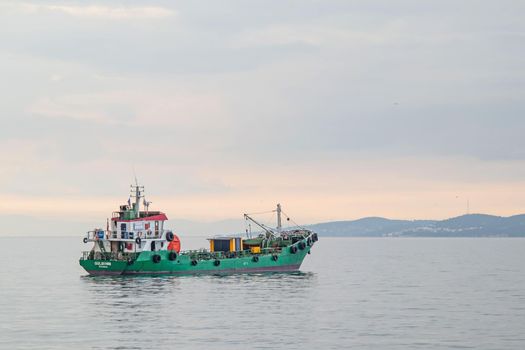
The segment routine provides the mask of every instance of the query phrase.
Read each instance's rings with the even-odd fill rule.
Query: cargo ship
[[[172,274],[179,275],[249,273],[297,271],[314,244],[318,241],[317,233],[301,227],[283,230],[282,225],[282,218],[284,214],[279,203],[274,211],[277,215],[277,227],[273,228],[259,222],[250,214],[244,214],[244,218],[249,224],[250,229],[241,235],[217,236],[209,238],[209,249],[181,251],[181,241],[174,231],[166,228],[168,218],[164,212],[149,210],[150,203],[144,198],[144,186],[131,185],[131,193],[127,203],[120,206],[118,211],[113,212],[110,220],[108,217],[106,230],[95,229],[86,233],[83,242],[92,245],[91,249],[82,253],[79,263],[90,275],[131,275],[154,274]],[[254,233],[250,232],[252,223],[259,229]]]

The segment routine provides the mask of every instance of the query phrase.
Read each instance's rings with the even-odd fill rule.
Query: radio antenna
[[[135,169],[135,167],[133,164],[132,169],[135,181],[136,186],[138,186],[138,182]]]

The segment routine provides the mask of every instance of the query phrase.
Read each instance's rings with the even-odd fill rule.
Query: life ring
[[[173,241],[174,237],[174,236],[173,232],[169,231],[166,234],[166,240],[169,242]]]
[[[272,259],[273,261],[277,261],[278,260],[278,256],[276,255],[272,255]]]
[[[253,262],[258,262],[259,261],[259,257],[258,256],[254,256],[252,259]]]
[[[214,263],[215,266],[219,266],[221,263],[221,261],[219,260],[215,260]]]
[[[154,263],[159,263],[161,260],[161,256],[157,254],[156,254],[152,256],[152,259]]]
[[[140,236],[136,238],[135,241],[137,245],[141,245],[141,237]]]
[[[191,262],[192,267],[193,266],[196,266],[198,264],[197,260],[193,259]]]
[[[290,251],[293,255],[294,254],[297,252],[297,246],[294,245],[290,247]]]
[[[305,241],[301,241],[300,243],[299,241],[298,247],[300,250],[304,250],[306,246],[307,245],[303,242]]]
[[[173,251],[171,251],[168,256],[168,258],[171,262],[172,261],[176,260],[177,256],[177,253]]]
[[[88,238],[86,237],[83,238],[83,243],[87,243],[88,242]]]

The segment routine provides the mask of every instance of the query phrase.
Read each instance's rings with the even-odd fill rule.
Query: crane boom
[[[273,235],[275,233],[272,231],[264,225],[258,222],[247,214],[244,214],[245,219],[249,220],[255,224],[260,227],[265,231]]]

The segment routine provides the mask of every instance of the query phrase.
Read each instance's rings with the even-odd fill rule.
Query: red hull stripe
[[[150,216],[148,217],[140,218],[129,220],[122,220],[118,218],[112,218],[112,221],[126,222],[143,221],[163,221],[168,220],[167,216],[164,214],[160,214],[158,215]]]

